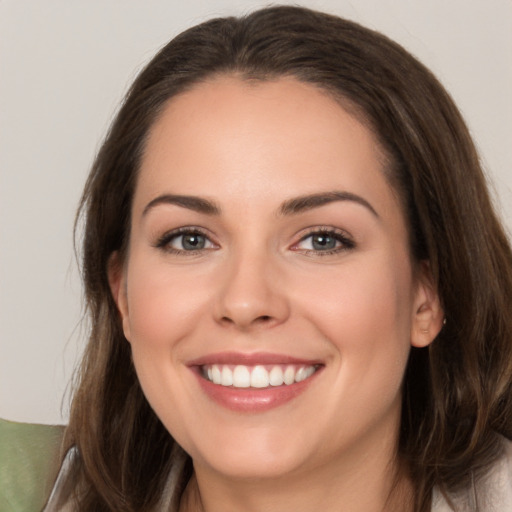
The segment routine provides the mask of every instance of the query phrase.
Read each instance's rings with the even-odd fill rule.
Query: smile
[[[292,384],[301,382],[311,377],[318,369],[318,365],[296,365],[292,364],[282,365],[256,365],[252,366],[244,365],[212,364],[201,366],[201,372],[202,376],[209,381],[217,385],[236,388],[253,388],[262,389],[283,386],[288,386]]]
[[[218,405],[239,413],[261,413],[282,406],[304,394],[323,371],[326,365],[322,360],[305,359],[292,357],[284,354],[258,353],[247,354],[231,352],[225,352],[207,355],[191,361],[187,365],[195,376],[200,388],[207,398]]]

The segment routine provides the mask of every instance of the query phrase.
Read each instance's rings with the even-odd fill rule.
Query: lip
[[[261,413],[281,406],[296,398],[307,390],[314,382],[325,366],[321,361],[317,360],[298,358],[287,355],[267,353],[245,353],[223,352],[219,353],[206,355],[191,361],[187,365],[195,375],[202,390],[208,397],[219,405],[230,410],[243,413]],[[313,365],[318,366],[317,371],[310,377],[302,381],[291,384],[261,389],[249,388],[235,388],[218,385],[204,378],[201,371],[201,366],[214,364],[255,366],[260,365],[294,364],[299,365]]]
[[[310,365],[322,365],[323,361],[316,359],[309,359],[299,358],[288,355],[263,352],[249,353],[227,352],[221,352],[203,356],[188,362],[188,367],[216,364],[245,365],[248,366],[283,364]]]

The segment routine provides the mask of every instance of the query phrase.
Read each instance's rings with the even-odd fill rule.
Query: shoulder
[[[456,507],[456,512],[471,512],[475,511],[496,512],[503,512],[506,510],[512,510],[512,442],[503,437],[502,442],[503,449],[500,456],[495,462],[479,480],[474,482],[466,489],[454,495],[448,496]],[[432,512],[453,512],[444,496],[436,489],[434,490]]]

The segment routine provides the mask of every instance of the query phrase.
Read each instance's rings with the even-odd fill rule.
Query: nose
[[[259,327],[270,327],[278,325],[286,321],[290,313],[289,301],[284,288],[280,273],[271,257],[261,254],[252,254],[233,258],[228,262],[226,270],[221,277],[222,284],[216,301],[215,314],[217,322],[243,330],[247,330]]]

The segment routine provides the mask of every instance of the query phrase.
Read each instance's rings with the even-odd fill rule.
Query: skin
[[[226,75],[201,84],[171,100],[150,133],[134,197],[128,255],[122,263],[114,254],[110,270],[111,288],[122,318],[125,335],[131,345],[137,374],[148,401],[171,434],[192,457],[195,471],[182,503],[182,510],[228,511],[339,511],[379,511],[384,509],[395,475],[399,475],[397,493],[401,498],[390,509],[409,510],[410,483],[396,461],[402,379],[411,345],[425,346],[433,340],[442,326],[442,312],[426,264],[411,262],[406,223],[400,203],[384,175],[385,158],[371,131],[320,89],[291,79],[254,83]],[[322,362],[322,369],[301,395],[278,407],[259,413],[232,411],[213,402],[202,390],[188,363],[198,357],[226,351],[248,354],[258,352],[275,353]],[[338,200],[294,213],[282,214],[282,203],[301,196],[341,190],[359,199]],[[213,202],[221,212],[213,215],[175,204],[151,201],[166,194],[197,196]],[[184,227],[199,227],[206,236],[202,251],[185,251],[180,235],[166,237],[166,246],[158,246],[164,235]],[[331,252],[312,245],[311,233],[320,228],[343,234]]]

